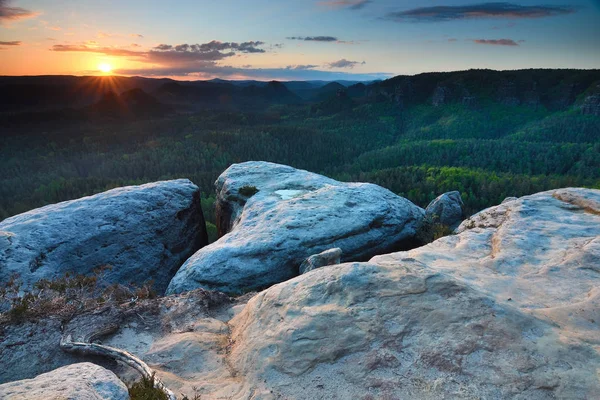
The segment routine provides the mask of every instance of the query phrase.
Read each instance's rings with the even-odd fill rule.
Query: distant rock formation
[[[129,400],[129,395],[127,387],[113,372],[92,363],[84,362],[63,367],[30,379],[12,382],[0,385],[0,398],[7,400],[67,399],[72,400],[93,400],[97,399],[110,400]]]
[[[219,234],[224,236],[216,242],[200,250],[184,263],[169,285],[167,293],[178,293],[199,287],[233,293],[259,289],[298,276],[300,264],[309,256],[333,247],[342,248],[344,260],[363,260],[375,255],[395,250],[413,240],[424,214],[423,209],[383,188],[372,184],[339,182],[316,174],[286,166],[264,162],[248,162],[232,165],[216,181]]]
[[[600,94],[590,96],[586,97],[581,109],[584,115],[589,115],[600,116]]]
[[[208,242],[205,223],[200,204],[200,190],[188,180],[182,179],[114,189],[92,196],[47,206],[17,215],[0,222],[0,283],[7,283],[15,273],[27,289],[39,280],[60,277],[67,273],[89,274],[96,268],[107,265],[113,268],[105,274],[108,283],[125,283],[153,280],[157,291],[164,291],[174,273],[188,257]]]

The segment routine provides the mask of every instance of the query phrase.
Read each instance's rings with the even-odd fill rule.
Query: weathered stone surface
[[[321,253],[308,257],[300,266],[299,270],[300,274],[306,273],[314,269],[320,268],[326,266],[335,265],[341,263],[342,250],[339,248],[334,248],[325,251]]]
[[[114,268],[105,275],[108,282],[139,283],[153,278],[157,290],[163,291],[179,266],[193,253],[207,243],[206,230],[200,204],[200,193],[198,188],[188,180],[182,179],[114,189],[97,195],[47,206],[12,217],[0,222],[0,282],[4,283],[14,274],[19,274],[26,288],[42,278],[48,279],[61,276],[68,272],[86,274],[103,265],[110,265]]]
[[[429,204],[426,209],[426,215],[434,222],[443,224],[451,227],[456,226],[463,220],[464,214],[464,205],[460,193],[456,191],[441,194]]]
[[[247,162],[233,165],[218,178],[216,184],[219,210],[227,209],[227,215],[220,220],[221,227],[230,227],[230,231],[216,242],[195,253],[180,269],[170,283],[167,293],[176,293],[200,287],[231,293],[236,293],[262,288],[297,276],[300,264],[309,256],[333,247],[342,248],[344,261],[365,260],[377,254],[393,251],[413,239],[425,212],[421,208],[383,188],[372,184],[358,183],[342,183],[316,174],[286,166],[264,162]]]
[[[127,388],[114,373],[94,364],[86,362],[63,367],[28,380],[16,381],[0,385],[0,398],[7,400],[37,400],[41,399],[56,400],[68,399],[73,400],[128,400],[129,396]]]
[[[600,190],[565,189],[528,196],[481,212],[462,224],[457,235],[446,237],[419,249],[375,257],[368,263],[353,263],[319,269],[270,288],[251,299],[245,309],[228,324],[233,327],[231,363],[252,385],[259,398],[406,398],[435,399],[439,398],[542,399],[564,398],[585,399],[599,394],[600,338]]]
[[[464,221],[457,229],[457,235],[442,238],[431,244],[414,250],[376,257],[370,261],[380,264],[396,263],[400,260],[409,258],[449,275],[485,293],[492,298],[561,327],[561,336],[579,338],[599,345],[600,321],[600,291],[600,190],[570,188],[550,191],[523,197],[485,210]],[[567,311],[577,308],[577,312]]]
[[[192,395],[194,386],[204,398],[303,399],[535,399],[594,399],[600,391],[600,274],[600,190],[562,189],[526,196],[483,211],[464,221],[454,234],[417,249],[378,256],[365,263],[348,263],[321,268],[273,286],[247,300],[249,296],[232,305],[221,295],[197,291],[157,300],[153,312],[133,308],[119,324],[117,332],[102,343],[131,351],[150,365],[173,392]],[[79,326],[75,320],[65,327],[66,331]],[[118,375],[128,377],[129,372],[118,369]]]

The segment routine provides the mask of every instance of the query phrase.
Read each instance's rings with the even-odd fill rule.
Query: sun
[[[111,65],[110,65],[106,63],[101,63],[103,64],[99,64],[98,67],[99,71],[103,72],[104,73],[109,73],[113,70],[112,69]]]

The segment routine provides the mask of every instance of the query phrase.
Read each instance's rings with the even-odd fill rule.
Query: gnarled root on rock
[[[60,348],[64,351],[74,353],[78,353],[86,355],[97,355],[111,358],[115,360],[123,362],[137,371],[146,379],[153,379],[155,388],[165,393],[169,400],[176,400],[174,393],[165,386],[159,379],[155,377],[154,371],[143,361],[129,352],[119,349],[99,344],[86,342],[73,342],[71,334],[61,337]]]

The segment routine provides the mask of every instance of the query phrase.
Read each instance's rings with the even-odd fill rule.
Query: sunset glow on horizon
[[[190,80],[220,78],[224,79],[291,80],[363,80],[382,79],[400,74],[480,68],[502,69],[545,68],[600,68],[600,8],[591,0],[578,0],[569,2],[524,0],[513,3],[441,0],[425,6],[416,0],[347,0],[343,1],[309,0],[292,0],[274,5],[272,1],[259,0],[250,4],[242,1],[220,2],[182,0],[175,8],[163,2],[134,0],[125,2],[109,0],[102,3],[86,0],[61,5],[49,0],[0,0],[0,75],[47,75],[51,74],[167,77]]]
[[[98,70],[105,74],[111,73],[112,69],[112,68],[109,64],[105,63],[103,63],[98,65]]]

